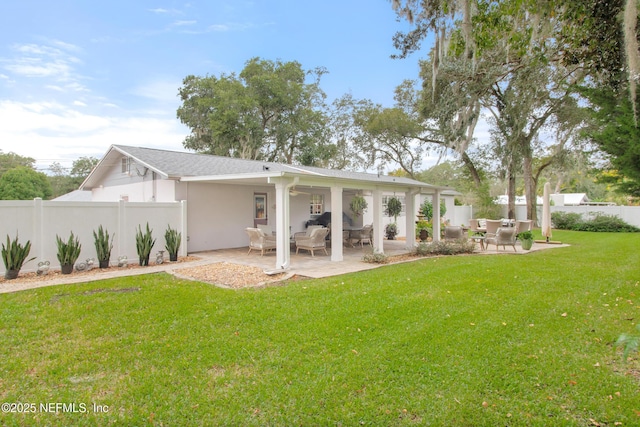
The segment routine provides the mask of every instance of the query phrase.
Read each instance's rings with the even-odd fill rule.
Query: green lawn
[[[640,425],[640,365],[637,354],[624,364],[620,350],[613,345],[620,333],[633,333],[640,316],[640,234],[554,232],[553,238],[572,245],[524,255],[464,256],[433,258],[320,280],[295,281],[279,287],[233,291],[156,274],[77,285],[58,286],[0,296],[0,403],[16,403],[8,409],[32,411],[24,414],[0,413],[0,426],[65,425],[179,426],[192,425],[378,425],[494,426],[553,425]]]

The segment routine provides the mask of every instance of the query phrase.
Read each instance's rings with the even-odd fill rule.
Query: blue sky
[[[393,106],[393,89],[405,79],[417,79],[420,53],[403,60],[393,60],[392,35],[399,30],[407,30],[408,24],[397,21],[389,0],[331,0],[313,1],[291,0],[252,1],[234,0],[155,1],[119,0],[23,0],[2,2],[0,8],[0,150],[36,158],[38,168],[44,168],[56,161],[66,166],[81,156],[101,157],[112,143],[182,150],[182,141],[189,131],[176,119],[177,93],[184,76],[240,72],[249,58],[258,56],[264,59],[300,62],[305,70],[324,66],[329,72],[320,82],[330,101],[347,93],[359,99],[366,98],[386,106]]]

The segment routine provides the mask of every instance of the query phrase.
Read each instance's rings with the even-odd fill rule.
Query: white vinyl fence
[[[97,261],[93,233],[101,225],[111,234],[115,233],[111,258],[111,265],[116,265],[119,256],[126,255],[130,263],[138,263],[135,235],[139,225],[145,232],[147,222],[156,241],[151,253],[152,263],[157,252],[165,249],[164,233],[169,225],[183,234],[179,255],[184,256],[187,252],[187,201],[168,203],[137,203],[121,201],[117,202],[78,202],[44,201],[39,198],[32,201],[0,201],[0,241],[6,245],[7,234],[12,241],[18,233],[20,243],[25,244],[28,239],[32,245],[29,258],[36,257],[36,259],[24,265],[22,271],[36,271],[38,262],[48,260],[52,269],[58,269],[56,235],[67,241],[72,231],[78,238],[82,246],[78,262],[93,258]],[[0,274],[4,274],[5,269],[4,264],[0,262]],[[166,252],[164,258],[169,259]]]
[[[586,221],[595,215],[602,214],[613,216],[617,216],[629,224],[640,228],[640,206],[608,206],[586,205],[581,205],[577,206],[551,206],[551,213],[555,212],[580,213]],[[515,215],[517,220],[526,220],[526,206],[517,205]],[[542,216],[542,205],[537,205],[537,212],[538,222],[540,223]],[[507,216],[507,207],[503,206],[503,217]]]

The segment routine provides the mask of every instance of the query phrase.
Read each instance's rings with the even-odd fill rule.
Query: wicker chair
[[[313,258],[315,250],[323,250],[327,256],[328,254],[326,248],[326,237],[329,231],[329,228],[317,228],[312,230],[310,236],[299,236],[295,238],[296,250],[297,255],[300,249],[309,250]]]
[[[275,236],[265,234],[261,229],[248,227],[244,230],[248,235],[250,240],[249,245],[249,250],[247,254],[250,254],[252,250],[260,250],[262,257],[265,251],[269,251],[276,248],[276,240]]]
[[[497,231],[502,225],[502,221],[500,220],[486,220],[486,232],[485,236],[488,238],[494,237]]]
[[[517,250],[515,245],[516,241],[516,227],[499,227],[494,236],[486,237],[485,242],[486,246],[492,244],[496,245],[496,251],[501,244],[505,250],[507,245],[512,246],[517,253]]]
[[[349,240],[359,242],[362,248],[364,244],[367,241],[371,246],[372,244],[373,224],[364,226],[361,230],[354,231],[350,233]]]
[[[515,224],[516,231],[516,235],[522,232],[527,231],[531,231],[533,226],[533,221],[531,220],[517,220]]]
[[[444,229],[444,239],[447,240],[460,240],[465,238],[464,229],[460,226],[445,226]]]

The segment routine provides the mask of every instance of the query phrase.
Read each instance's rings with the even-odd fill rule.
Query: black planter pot
[[[73,264],[63,264],[65,265],[61,265],[61,273],[64,274],[71,274],[73,270]]]
[[[169,260],[172,262],[176,262],[178,260],[178,256],[177,253],[175,254],[170,254],[169,256]]]
[[[5,273],[4,278],[8,280],[16,279],[18,276],[20,270],[7,270]]]
[[[422,242],[426,242],[428,238],[428,232],[426,229],[422,229],[421,231],[420,229],[419,237]]]
[[[99,263],[99,268],[104,269],[109,268],[109,261],[108,259],[106,260],[100,260]]]
[[[149,264],[149,256],[148,256],[144,258],[139,258],[139,265],[142,266],[148,266]]]

